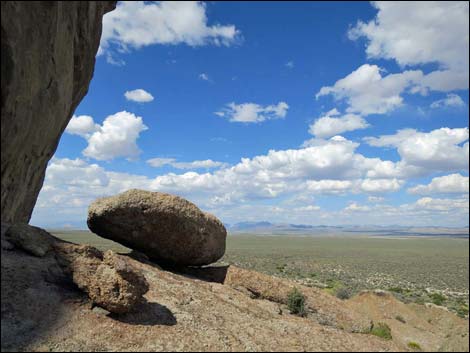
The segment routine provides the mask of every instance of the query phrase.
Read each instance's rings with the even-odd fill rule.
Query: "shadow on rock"
[[[224,284],[227,274],[228,270],[230,266],[211,266],[209,267],[199,267],[201,268],[193,267],[167,268],[164,269],[174,272],[187,277],[200,280],[208,282],[213,282],[217,283]]]
[[[56,278],[60,272],[54,254],[48,254],[42,258],[30,255],[24,251],[17,249],[6,250],[2,248],[1,255],[1,351],[28,351],[28,346],[42,341],[51,334],[51,330],[71,311],[71,303],[81,303],[84,298],[83,292],[78,291],[71,280],[67,281],[64,277]]]
[[[177,324],[176,318],[170,310],[166,306],[153,302],[146,302],[138,307],[133,311],[129,313],[120,315],[112,313],[107,316],[117,321],[129,324],[136,325],[147,325],[151,326],[156,325],[172,326]]]
[[[139,262],[146,264],[159,270],[162,270],[178,274],[192,279],[196,279],[204,281],[209,282],[224,284],[230,265],[222,266],[189,267],[179,266],[174,266],[170,265],[160,262],[155,262],[151,259],[150,259],[145,255],[135,250],[130,253],[122,254],[121,255],[129,257]]]

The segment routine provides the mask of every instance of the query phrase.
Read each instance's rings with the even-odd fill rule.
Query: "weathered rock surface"
[[[86,245],[77,245],[59,240],[40,228],[22,224],[7,225],[2,223],[2,251],[10,251],[19,250],[35,257],[44,258],[47,265],[43,273],[38,273],[38,280],[44,280],[51,283],[74,283],[89,296],[94,303],[113,313],[120,314],[130,312],[145,301],[143,295],[148,291],[149,287],[145,277],[134,266],[130,265],[128,258],[117,254],[110,250],[103,253],[94,247]],[[11,246],[4,246],[4,244],[11,244]],[[2,277],[4,268],[2,263]]]
[[[35,1],[31,2],[19,1],[1,1],[1,217],[2,222],[28,222],[44,179],[45,169],[57,146],[60,137],[78,104],[87,92],[89,83],[92,77],[96,54],[100,39],[103,14],[113,9],[116,1]]]
[[[213,215],[203,212],[192,203],[180,197],[168,194],[133,189],[115,196],[98,199],[89,206],[87,223],[91,231],[102,237],[110,239],[143,253],[156,262],[170,265],[189,266],[196,266],[205,265],[215,262],[223,256],[225,251],[226,231],[222,223]]]
[[[80,289],[87,293],[90,298],[94,303],[110,312],[120,314],[129,312],[145,302],[143,295],[148,291],[149,287],[147,282],[142,274],[129,264],[127,258],[116,254],[110,250],[103,253],[95,248],[85,245],[78,246],[73,244],[63,243],[56,243],[55,250],[66,263],[66,267],[71,274],[73,281]]]
[[[47,232],[43,229],[25,224],[12,224],[6,231],[6,235],[5,240],[17,247],[37,257],[42,257],[50,250],[52,245],[54,242],[54,238]]]
[[[327,326],[340,327],[346,331],[359,333],[366,332],[371,328],[371,320],[366,316],[357,315],[354,311],[345,309],[343,303],[337,298],[323,292],[316,288],[306,287],[302,289],[302,293],[306,298],[305,306],[309,317]],[[287,299],[289,294],[297,285],[291,281],[274,277],[264,274],[239,268],[231,265],[227,271],[225,279],[223,283],[236,289],[247,290],[253,298],[259,298],[282,304],[287,304]]]

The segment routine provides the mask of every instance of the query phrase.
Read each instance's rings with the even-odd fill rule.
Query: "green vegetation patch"
[[[410,342],[407,344],[408,348],[415,350],[420,351],[422,350],[420,345],[418,343],[414,342]]]
[[[458,316],[462,318],[466,318],[469,314],[469,307],[467,305],[463,304],[455,310]]]
[[[344,287],[343,283],[335,279],[329,278],[328,278],[325,283],[327,287],[323,290],[329,294],[335,296],[338,291]]]
[[[406,291],[403,288],[399,287],[392,287],[387,290],[394,293],[402,294]]]
[[[392,338],[391,330],[389,326],[387,324],[383,323],[377,323],[372,326],[370,333],[371,334],[386,340],[391,340]]]
[[[433,293],[429,295],[430,299],[431,299],[433,304],[437,305],[442,306],[442,304],[446,301],[446,297],[439,293]]]
[[[289,309],[291,314],[297,315],[302,317],[306,316],[305,305],[305,296],[296,288],[294,288],[288,295],[287,301],[288,309]]]
[[[343,300],[349,299],[352,295],[352,291],[344,285],[341,281],[334,279],[326,279],[326,283],[327,287],[323,289],[325,290],[324,291],[331,295],[335,296],[340,299]]]

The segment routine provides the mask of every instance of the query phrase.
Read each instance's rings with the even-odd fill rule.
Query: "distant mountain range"
[[[366,235],[425,236],[447,236],[468,237],[469,233],[468,227],[418,227],[394,225],[381,226],[373,225],[360,225],[362,226],[346,225],[335,226],[319,225],[290,224],[282,223],[273,223],[264,221],[258,222],[241,222],[233,224],[224,224],[230,234],[284,235],[301,235],[305,236],[326,235],[331,235],[362,234]]]
[[[236,235],[244,234],[265,235],[287,235],[310,236],[360,235],[377,236],[449,236],[467,238],[469,237],[469,227],[438,227],[424,226],[420,227],[414,226],[388,225],[384,226],[372,225],[341,225],[335,226],[280,223],[273,223],[266,221],[246,221],[233,224],[224,224],[229,234]],[[76,230],[88,230],[87,226],[80,223],[71,223],[66,225],[62,224],[51,224],[45,227],[46,229],[59,231]]]

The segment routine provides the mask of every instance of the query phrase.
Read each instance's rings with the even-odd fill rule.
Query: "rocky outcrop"
[[[372,323],[366,316],[357,315],[354,311],[345,309],[343,303],[337,298],[332,296],[317,288],[306,287],[302,287],[301,291],[306,299],[305,305],[307,314],[309,318],[327,326],[338,327],[346,331],[359,333],[369,331]],[[230,266],[227,270],[223,283],[228,286],[245,292],[254,298],[260,299],[264,299],[281,304],[287,304],[289,293],[295,288],[299,287],[291,281],[274,277],[261,273],[244,269],[234,266]]]
[[[40,258],[44,262],[42,265],[45,269],[36,273],[38,281],[45,280],[52,283],[69,284],[73,283],[86,293],[93,303],[113,313],[122,314],[129,312],[145,302],[144,294],[148,291],[149,285],[141,272],[131,265],[128,258],[117,254],[110,250],[104,253],[90,245],[78,245],[60,240],[56,238],[43,229],[23,224],[16,224],[12,225],[2,224],[2,251],[26,253],[27,261],[38,264],[36,258]],[[2,277],[4,274],[4,263],[2,258]],[[22,281],[19,275],[18,281]]]
[[[159,263],[171,265],[186,266],[196,266],[205,265],[215,262],[223,256],[225,251],[226,233],[225,227],[216,217],[202,211],[192,203],[180,197],[158,192],[152,192],[134,189],[115,196],[98,199],[89,206],[87,223],[90,230],[98,235],[115,241],[145,254],[151,259]]]
[[[37,1],[33,2],[15,1],[1,1],[1,216],[1,221],[6,222],[28,222],[44,179],[45,169],[57,146],[60,137],[76,107],[87,92],[94,68],[95,57],[100,41],[103,14],[113,9],[116,1]]]
[[[40,228],[23,224],[15,224],[7,227],[5,239],[14,246],[23,250],[37,257],[43,257],[51,249],[54,239],[48,232]]]
[[[85,245],[79,246],[72,244],[58,243],[55,248],[58,254],[68,262],[68,270],[72,273],[73,282],[82,290],[87,293],[91,300],[97,305],[111,312],[119,314],[130,312],[140,304],[145,302],[143,295],[148,291],[149,287],[145,278],[140,272],[135,270],[124,257],[120,256],[109,250],[104,253],[90,246]]]

